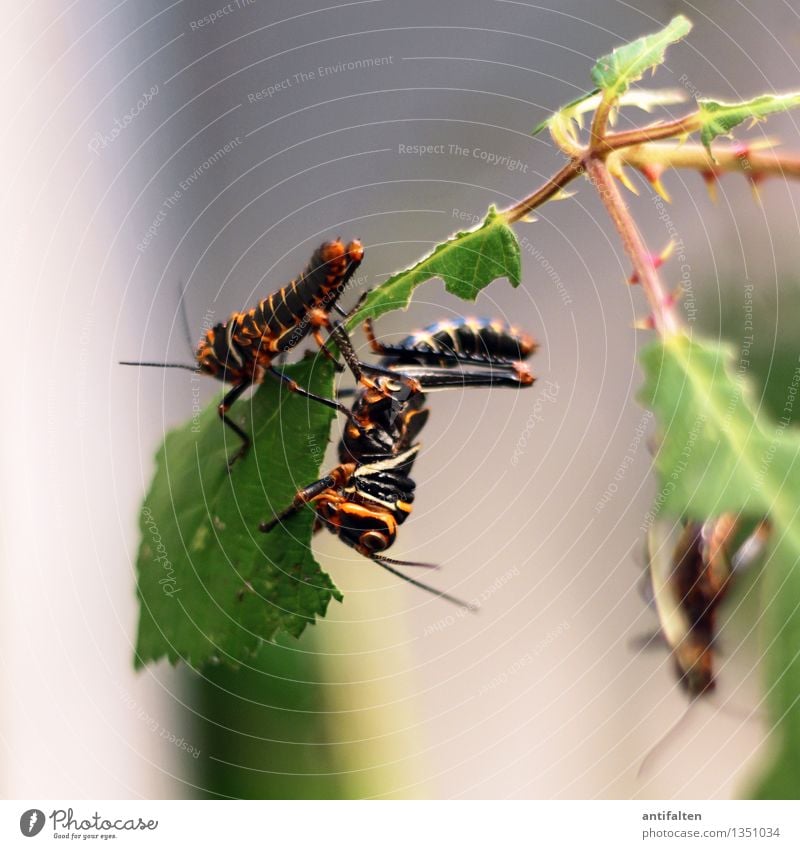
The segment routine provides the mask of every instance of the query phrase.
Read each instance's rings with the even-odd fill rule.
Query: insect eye
[[[387,546],[387,541],[385,536],[383,533],[376,531],[370,531],[363,534],[360,539],[360,543],[369,551],[374,552],[385,550]]]

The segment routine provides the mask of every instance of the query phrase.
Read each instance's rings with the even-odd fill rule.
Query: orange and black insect
[[[437,568],[431,564],[397,560],[386,557],[384,552],[394,544],[399,526],[405,522],[411,512],[416,485],[410,476],[410,470],[421,445],[416,444],[403,453],[366,464],[344,463],[334,468],[323,478],[299,490],[290,505],[271,520],[260,525],[260,531],[267,533],[308,504],[314,507],[317,519],[315,531],[325,527],[340,538],[343,542],[391,573],[412,584],[460,606],[471,609],[471,605],[406,575],[394,567],[403,566]]]
[[[195,355],[197,365],[145,362],[125,362],[121,364],[185,369],[206,374],[232,385],[218,406],[219,417],[241,438],[241,448],[229,459],[229,466],[247,451],[250,441],[244,430],[226,415],[233,404],[248,387],[261,383],[267,374],[280,381],[289,390],[338,410],[351,418],[350,411],[338,401],[313,394],[273,366],[273,360],[296,346],[310,334],[327,356],[331,356],[323,341],[320,328],[331,328],[330,314],[334,309],[342,316],[348,316],[338,305],[337,301],[363,259],[364,250],[360,241],[354,240],[346,246],[339,240],[325,242],[316,250],[306,268],[300,276],[247,311],[233,313],[227,320],[209,329],[201,341]]]
[[[714,651],[719,610],[737,573],[744,571],[763,555],[769,536],[769,525],[766,520],[759,523],[753,532],[739,545],[740,523],[732,514],[725,514],[718,518],[702,522],[673,522],[663,519],[655,521],[648,532],[648,568],[649,590],[659,618],[661,633],[673,656],[678,677],[682,687],[692,699],[711,692],[715,688]]]
[[[289,506],[259,528],[266,533],[307,505],[313,506],[317,519],[314,531],[326,527],[348,545],[386,570],[422,589],[467,608],[471,606],[410,577],[394,568],[398,566],[431,567],[431,564],[389,559],[383,553],[394,544],[399,526],[406,520],[412,509],[415,485],[409,474],[421,446],[415,441],[428,417],[424,389],[505,385],[519,387],[532,385],[534,379],[527,370],[521,380],[517,363],[497,360],[491,369],[484,368],[454,371],[453,366],[464,364],[464,357],[447,355],[450,367],[415,366],[388,368],[385,364],[370,366],[358,360],[343,327],[337,327],[333,334],[346,361],[360,382],[365,371],[371,379],[358,393],[353,408],[354,424],[347,424],[339,449],[341,464],[324,477],[299,491]],[[406,368],[416,373],[408,375]]]
[[[500,319],[460,317],[441,321],[411,335],[396,344],[388,344],[377,340],[371,319],[365,322],[365,331],[373,351],[384,356],[384,362],[399,365],[433,364],[450,367],[457,361],[491,364],[500,361],[522,361],[531,356],[538,346],[533,337]]]
[[[383,355],[378,369],[361,364],[348,354],[349,344],[341,341],[339,347],[358,379],[359,365],[373,376],[373,386],[366,385],[359,389],[352,409],[353,419],[345,427],[339,449],[340,462],[365,462],[406,450],[414,441],[429,415],[424,392],[463,387],[508,387],[518,389],[533,385],[535,379],[524,362],[537,348],[531,336],[497,319],[458,319],[440,322],[393,345],[377,341],[371,321],[366,321],[365,328],[372,350]],[[343,331],[336,330],[337,341]]]

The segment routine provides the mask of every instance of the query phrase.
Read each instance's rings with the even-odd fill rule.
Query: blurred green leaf
[[[618,97],[633,83],[639,80],[647,70],[662,64],[665,59],[665,53],[668,46],[683,39],[693,27],[691,23],[684,15],[678,15],[663,29],[658,32],[643,36],[628,44],[617,48],[610,54],[599,59],[591,71],[591,77],[596,86],[613,98]]]
[[[729,511],[755,518],[769,515],[773,526],[773,540],[765,570],[764,635],[768,699],[774,735],[774,758],[756,793],[763,798],[800,798],[800,772],[795,768],[800,750],[800,538],[800,437],[787,416],[772,422],[756,408],[743,376],[732,373],[730,351],[715,343],[692,340],[678,334],[647,348],[641,356],[646,379],[641,398],[659,417],[661,442],[656,460],[664,511],[701,520]],[[794,405],[800,379],[800,368],[786,388],[786,403]]]
[[[138,666],[164,657],[198,666],[212,659],[238,663],[254,654],[263,642],[281,631],[297,637],[318,616],[323,616],[332,597],[342,599],[337,589],[315,561],[310,550],[312,513],[305,510],[288,529],[278,528],[268,535],[259,533],[258,523],[289,503],[298,487],[316,479],[328,440],[333,411],[316,402],[306,401],[269,379],[248,399],[239,399],[230,413],[237,420],[246,417],[245,428],[252,438],[251,451],[228,472],[225,459],[238,447],[238,440],[221,422],[212,404],[195,419],[168,434],[156,458],[157,469],[144,503],[140,523],[142,538],[137,562],[140,617],[135,662]],[[321,358],[309,357],[286,370],[297,382],[316,393],[330,397],[333,390],[332,366]]]
[[[444,280],[447,291],[465,300],[475,300],[480,291],[497,278],[506,276],[514,287],[519,285],[521,277],[520,252],[516,236],[503,217],[492,206],[483,222],[477,228],[455,234],[410,268],[397,273],[371,292],[348,326],[355,327],[367,317],[377,317],[393,310],[407,308],[415,288],[422,283],[438,276]]]
[[[727,135],[736,126],[749,119],[754,123],[772,114],[800,106],[800,93],[790,93],[781,95],[765,95],[739,103],[725,103],[704,99],[698,100],[699,112],[702,123],[700,131],[702,144],[711,152],[710,143],[720,135]]]
[[[573,123],[582,129],[584,116],[597,108],[601,100],[600,90],[596,89],[591,92],[582,95],[549,116],[537,125],[531,133],[535,136],[548,127],[567,132],[574,138]],[[649,113],[659,106],[668,106],[685,102],[689,97],[684,89],[667,88],[658,90],[638,89],[626,92],[618,99],[617,108],[636,107]],[[616,117],[616,111],[611,117]]]

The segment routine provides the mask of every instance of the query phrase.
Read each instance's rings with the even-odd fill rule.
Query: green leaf
[[[194,666],[218,659],[237,664],[253,655],[264,641],[283,631],[296,637],[319,616],[323,616],[331,597],[341,600],[341,595],[309,551],[313,515],[306,510],[285,530],[279,527],[266,536],[258,531],[258,523],[289,504],[297,488],[318,478],[334,412],[318,403],[301,398],[269,379],[251,397],[238,400],[229,414],[238,422],[244,417],[253,444],[249,453],[228,472],[225,459],[238,447],[238,439],[221,423],[213,404],[185,425],[169,433],[156,457],[157,471],[144,503],[140,523],[142,539],[137,562],[140,617],[135,662],[139,665],[165,657],[174,662],[181,659]],[[313,392],[330,397],[333,390],[332,365],[321,358],[309,357],[286,370],[296,381]],[[193,382],[208,379],[193,375]]]
[[[640,79],[648,69],[655,67],[664,63],[666,48],[670,45],[683,39],[693,27],[691,23],[684,15],[678,15],[661,31],[643,36],[628,44],[617,48],[610,54],[599,59],[591,71],[591,77],[596,86],[605,91],[608,96],[615,98],[622,94],[630,85]]]
[[[455,234],[410,268],[397,273],[371,292],[360,309],[350,321],[349,326],[354,327],[369,316],[376,317],[393,310],[407,308],[414,289],[423,282],[436,277],[444,279],[447,291],[465,300],[475,300],[480,291],[498,277],[506,276],[514,287],[519,285],[521,277],[520,251],[516,236],[501,214],[492,207],[483,222],[476,228]]]
[[[641,399],[654,410],[660,423],[662,440],[656,461],[663,510],[701,520],[730,510],[756,519],[768,515],[773,525],[771,549],[764,571],[764,645],[768,700],[774,734],[774,759],[755,793],[762,798],[800,798],[800,772],[795,768],[800,756],[800,541],[800,433],[784,415],[775,423],[759,412],[742,377],[732,372],[730,351],[714,343],[693,341],[679,334],[649,347],[641,354],[646,380]],[[786,389],[786,405],[794,406],[798,387],[795,379]]]
[[[709,151],[711,142],[720,135],[727,135],[734,128],[746,120],[759,121],[774,113],[785,111],[800,105],[800,93],[789,93],[781,95],[764,95],[741,103],[723,103],[705,99],[698,100],[699,109],[701,141]]]

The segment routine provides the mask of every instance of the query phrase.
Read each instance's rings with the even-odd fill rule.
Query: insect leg
[[[250,438],[244,430],[227,416],[227,414],[233,404],[251,384],[246,381],[232,387],[230,391],[226,393],[218,407],[218,413],[223,422],[237,434],[242,442],[241,447],[228,460],[228,467],[231,468],[235,462],[246,454],[250,446]]]
[[[317,329],[313,332],[312,337],[319,347],[323,355],[331,362],[332,362],[336,371],[340,372],[344,371],[344,367],[338,362],[323,340],[320,330]]]
[[[314,400],[339,412],[343,413],[354,426],[362,433],[362,427],[356,420],[352,412],[346,407],[338,401],[315,394],[302,387],[294,380],[285,374],[271,366],[267,370],[268,373],[283,383],[288,390],[308,399]]]
[[[324,477],[310,484],[297,492],[290,505],[267,522],[262,522],[259,526],[260,532],[267,533],[280,523],[295,514],[305,505],[326,491],[341,485],[351,476],[354,469],[354,464],[343,464],[336,467]]]
[[[417,380],[423,389],[438,389],[472,387],[508,386],[517,388],[532,385],[535,379],[521,363],[492,364],[491,369],[454,370],[447,367],[399,366],[393,373]]]

